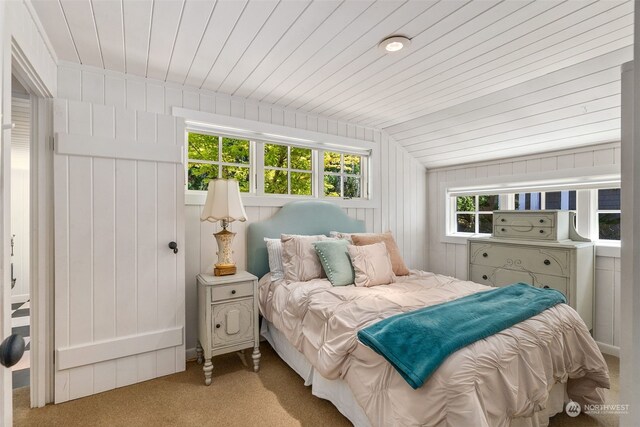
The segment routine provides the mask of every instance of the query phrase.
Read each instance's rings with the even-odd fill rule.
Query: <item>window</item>
[[[218,178],[233,178],[239,181],[241,192],[257,196],[271,196],[356,199],[368,200],[367,181],[369,151],[364,149],[360,155],[355,147],[354,152],[338,151],[324,151],[320,148],[279,142],[264,141],[219,134],[210,133],[205,129],[195,126],[187,132],[187,144],[186,189],[190,191],[206,192],[210,180]]]
[[[206,192],[209,180],[217,178],[235,179],[239,182],[240,192],[250,192],[251,188],[250,169],[250,157],[251,145],[249,140],[189,132],[188,137],[188,156],[187,179],[187,190],[202,190]]]
[[[588,228],[580,233],[593,240],[614,241],[620,241],[620,221],[621,215],[620,188],[605,188],[597,189],[584,187],[577,190],[561,190],[528,192],[502,193],[497,189],[498,194],[490,195],[474,194],[466,188],[457,188],[447,195],[449,211],[447,221],[447,235],[466,234],[492,234],[492,210],[569,210],[577,213],[576,223]],[[581,203],[579,209],[578,204],[579,198]]]
[[[576,210],[576,190],[565,191],[542,192],[520,193],[516,193],[514,196],[514,209],[519,210],[545,210],[549,209],[560,210]]]
[[[492,212],[499,209],[499,199],[498,195],[474,195],[472,196],[460,196],[456,197],[456,208],[455,213],[456,223],[456,232],[463,233],[492,233],[493,223],[493,219]]]
[[[358,198],[363,197],[363,157],[359,155],[325,151],[324,154],[324,195],[328,197]]]
[[[597,207],[598,229],[598,240],[620,240],[620,219],[621,213],[620,188],[615,189],[601,189],[597,190],[597,196],[598,200]]]
[[[312,189],[312,150],[308,148],[295,147],[276,144],[264,144],[264,193],[269,194],[282,194],[311,196],[313,194]]]

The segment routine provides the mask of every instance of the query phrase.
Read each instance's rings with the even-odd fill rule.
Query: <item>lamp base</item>
[[[221,276],[232,275],[236,274],[237,270],[235,265],[233,266],[228,266],[214,267],[214,275],[217,276]]]

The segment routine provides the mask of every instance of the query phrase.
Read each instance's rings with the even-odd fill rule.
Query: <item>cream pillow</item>
[[[282,250],[282,258],[285,282],[301,282],[323,277],[325,277],[320,260],[313,245],[314,242],[331,239],[323,235],[316,235],[310,236],[281,234]]]
[[[355,274],[355,285],[367,287],[389,284],[395,282],[396,276],[394,275],[391,260],[386,246],[384,242],[380,242],[374,244],[363,246],[348,245],[348,250],[351,259]]]
[[[361,246],[369,245],[383,241],[387,248],[391,261],[393,267],[393,271],[396,276],[410,275],[410,272],[403,260],[399,249],[391,232],[389,231],[385,233],[361,233],[351,234],[350,237],[354,245]]]

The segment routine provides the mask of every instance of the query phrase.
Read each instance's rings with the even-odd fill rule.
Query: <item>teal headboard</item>
[[[322,201],[297,201],[286,204],[272,217],[264,221],[249,224],[247,232],[247,270],[259,278],[269,272],[268,257],[264,237],[279,238],[281,234],[328,235],[330,231],[353,232],[365,232],[365,225],[363,221],[353,219],[347,216],[343,210],[334,204]]]

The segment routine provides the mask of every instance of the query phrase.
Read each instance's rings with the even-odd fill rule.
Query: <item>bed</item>
[[[561,412],[569,399],[584,403],[602,403],[609,381],[606,363],[580,317],[564,303],[503,331],[455,352],[417,390],[410,387],[385,359],[357,339],[357,330],[393,315],[478,292],[487,288],[482,285],[432,273],[412,270],[409,276],[398,277],[396,283],[368,288],[350,286],[334,287],[326,278],[299,282],[271,281],[265,238],[278,238],[281,234],[328,235],[330,231],[364,232],[364,224],[347,216],[340,208],[328,202],[291,202],[268,220],[251,224],[248,229],[248,270],[259,277],[259,304],[263,318],[261,333],[283,360],[300,375],[316,396],[329,400],[356,426],[419,425],[546,426],[550,417]]]

